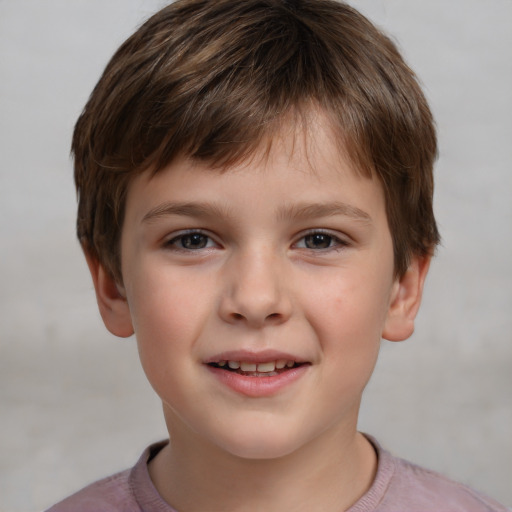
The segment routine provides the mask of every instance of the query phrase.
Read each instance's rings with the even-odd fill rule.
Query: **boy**
[[[470,489],[394,457],[356,430],[360,400],[375,365],[381,339],[406,340],[412,333],[430,260],[439,238],[432,209],[433,169],[437,140],[429,108],[413,74],[390,41],[350,6],[330,0],[179,0],[156,14],[122,45],[109,64],[76,125],[73,141],[76,183],[79,195],[78,234],[93,278],[100,312],[109,331],[124,338],[136,334],[143,369],[162,402],[170,441],[151,446],[132,469],[100,481],[53,507],[51,511],[302,511],[489,511],[506,509]]]

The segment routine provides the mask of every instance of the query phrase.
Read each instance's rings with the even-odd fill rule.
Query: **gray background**
[[[166,436],[159,404],[139,369],[134,339],[117,340],[105,332],[96,309],[93,290],[74,235],[75,202],[68,151],[73,124],[110,55],[143,19],[164,3],[156,0],[0,0],[0,420],[0,511],[40,510],[92,480],[133,464],[145,445]],[[415,336],[403,344],[384,344],[376,373],[366,392],[360,428],[373,434],[392,451],[472,485],[512,507],[512,199],[512,126],[512,2],[508,0],[353,0],[353,4],[394,35],[425,87],[438,122],[441,150],[437,173],[436,209],[444,243],[432,268]]]

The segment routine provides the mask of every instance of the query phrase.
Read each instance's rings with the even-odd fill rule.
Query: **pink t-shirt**
[[[507,512],[506,508],[493,500],[461,484],[452,481],[437,473],[425,469],[393,456],[372,440],[378,455],[378,465],[376,477],[369,491],[346,512]],[[151,446],[146,450],[134,467],[92,484],[49,509],[47,512],[178,512],[163,500],[153,485],[149,475],[147,464],[166,443],[162,442]]]

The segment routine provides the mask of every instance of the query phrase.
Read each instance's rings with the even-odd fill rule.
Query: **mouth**
[[[229,372],[250,377],[272,377],[277,376],[300,366],[307,364],[285,359],[277,359],[279,360],[260,362],[229,360],[222,360],[214,362],[209,362],[208,366]]]
[[[312,362],[299,358],[295,355],[273,350],[254,352],[243,350],[237,350],[218,354],[208,359],[203,362],[214,378],[224,386],[241,395],[251,398],[268,398],[279,394],[292,387],[297,382],[302,380],[312,365]]]

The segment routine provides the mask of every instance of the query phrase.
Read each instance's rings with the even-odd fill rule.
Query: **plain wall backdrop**
[[[40,510],[93,480],[132,465],[147,444],[166,436],[159,403],[139,367],[134,339],[117,340],[106,332],[97,313],[92,285],[74,234],[75,199],[69,150],[72,127],[108,59],[123,40],[165,2],[152,0],[0,0],[0,419],[0,510],[8,512]],[[512,125],[512,0],[353,0],[353,4],[394,37],[423,83],[438,123],[441,155],[437,166],[436,211],[444,242],[432,266],[415,334],[407,343],[384,343],[378,367],[363,400],[360,428],[376,436],[390,451],[470,484],[512,507]]]

